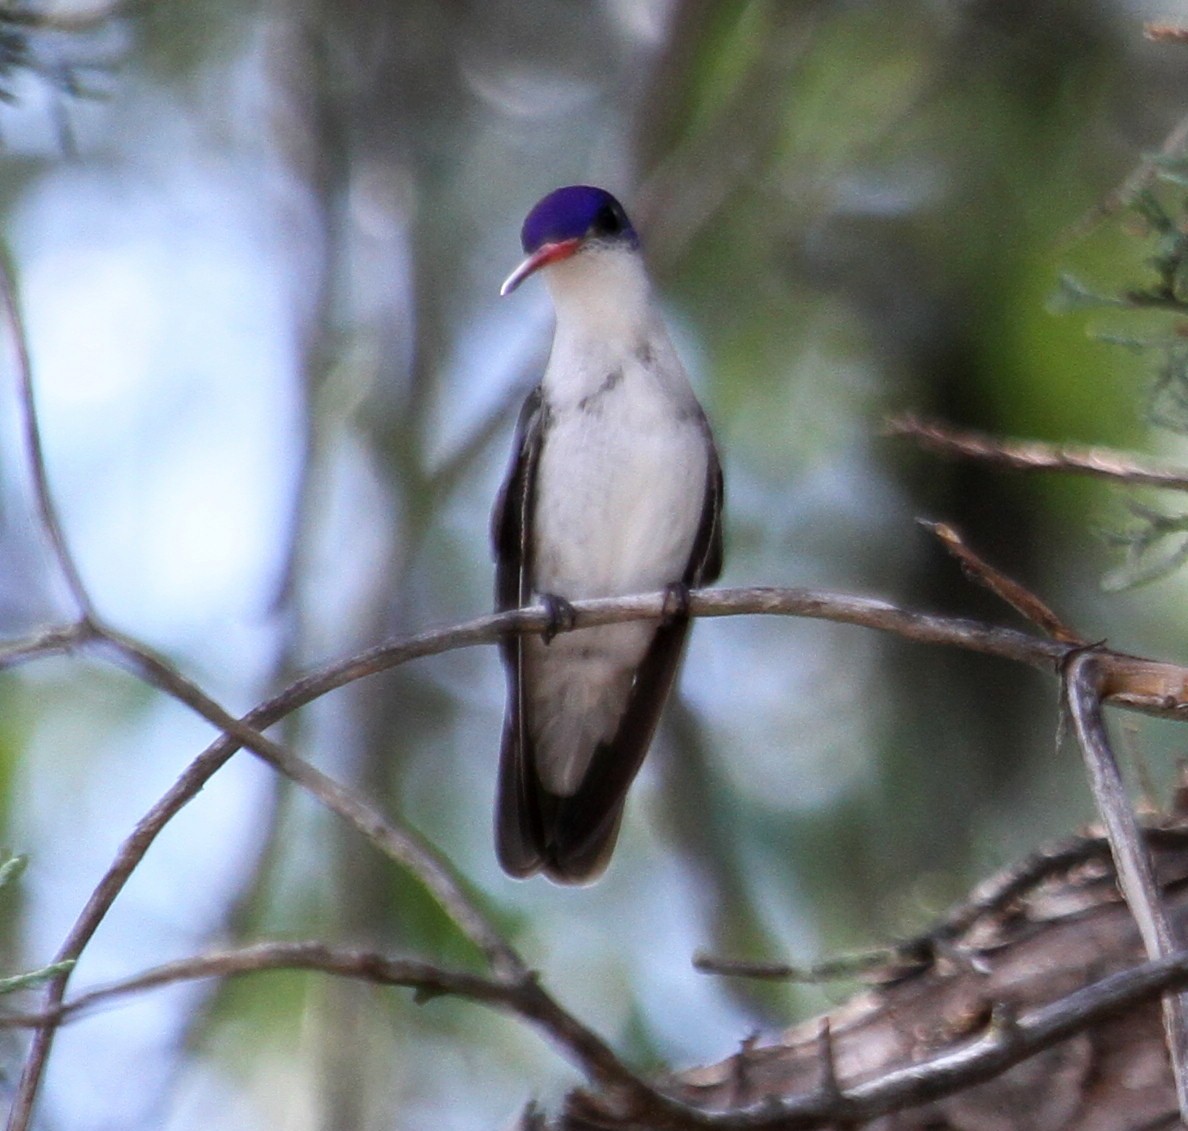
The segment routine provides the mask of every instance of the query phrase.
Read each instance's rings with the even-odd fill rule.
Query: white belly
[[[537,469],[533,531],[533,591],[573,599],[653,591],[682,580],[690,559],[705,500],[708,455],[703,422],[678,360],[662,330],[654,330],[643,349],[610,341],[613,335],[562,336],[558,337],[544,384],[549,414]],[[638,668],[654,638],[657,622],[649,620],[577,630],[545,643],[537,636],[523,639],[523,686],[535,741],[536,767],[546,788],[563,796],[577,791],[597,745],[613,740],[626,708]]]
[[[574,409],[555,415],[541,454],[536,487],[534,590],[574,599],[653,590],[681,580],[688,563],[703,507],[707,469],[705,442],[699,421],[689,413],[677,418],[670,405],[628,382],[602,395],[597,412]]]

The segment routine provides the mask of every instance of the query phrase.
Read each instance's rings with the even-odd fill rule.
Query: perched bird
[[[492,517],[498,611],[521,607],[541,598],[559,620],[569,613],[567,601],[670,589],[677,611],[658,619],[580,629],[553,636],[509,636],[502,644],[508,691],[497,797],[496,842],[500,864],[513,877],[543,873],[560,884],[591,881],[604,871],[616,841],[627,792],[641,765],[679,667],[688,630],[687,589],[717,579],[722,565],[722,474],[709,426],[663,324],[632,225],[617,199],[598,187],[569,186],[544,197],[528,214],[521,233],[526,257],[502,285],[503,295],[540,270],[551,293],[557,317],[552,350],[542,381],[529,395],[520,415],[510,468]]]

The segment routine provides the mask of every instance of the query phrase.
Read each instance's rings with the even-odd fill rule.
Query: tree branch
[[[79,1017],[95,1007],[151,989],[210,978],[224,978],[280,970],[309,970],[373,983],[414,989],[423,1001],[442,995],[456,996],[517,1015],[548,1036],[591,1081],[654,1109],[663,1109],[667,1102],[649,1085],[629,1070],[608,1045],[541,988],[533,974],[525,970],[514,977],[488,977],[412,959],[394,959],[373,951],[331,947],[321,941],[278,941],[204,954],[167,963],[80,994],[49,1009],[36,1013],[8,1013],[0,1015],[0,1028],[56,1026]]]
[[[39,521],[73,600],[83,620],[92,620],[94,611],[92,603],[67,543],[49,484],[33,387],[32,366],[27,336],[18,296],[16,280],[7,249],[0,245],[0,314],[7,325],[10,344],[15,355],[22,433]]]
[[[1140,932],[1149,959],[1163,959],[1178,950],[1175,933],[1165,910],[1151,859],[1108,738],[1100,704],[1102,684],[1097,667],[1097,658],[1093,650],[1083,649],[1071,654],[1064,668],[1064,696],[1072,727],[1082,752],[1096,806],[1104,824],[1114,860],[1118,882]],[[1163,1000],[1164,1022],[1181,1116],[1188,1124],[1188,1003],[1181,994],[1167,994]]]
[[[888,418],[883,427],[884,435],[911,438],[925,448],[943,455],[979,460],[1012,470],[1072,473],[1124,482],[1131,485],[1149,486],[1188,491],[1188,470],[1113,449],[1046,443],[1039,441],[1003,440],[981,433],[957,429],[936,421],[921,420],[910,413]]]
[[[920,524],[937,538],[946,549],[961,565],[966,576],[984,587],[1042,630],[1047,635],[1063,643],[1072,644],[1087,643],[1035,594],[985,561],[970,548],[956,529],[947,523],[919,519]]]
[[[1094,1126],[1150,1126],[1175,1111],[1175,1095],[1155,1011],[1139,1005],[1188,986],[1188,949],[1144,965],[1135,920],[1120,903],[1105,841],[1095,837],[1055,844],[988,881],[917,941],[895,949],[886,967],[864,972],[873,989],[764,1043],[747,1038],[735,1055],[718,1064],[692,1069],[674,1078],[674,1093],[689,1104],[722,1114],[715,1127],[731,1129],[857,1126],[896,1112],[893,1123],[904,1130],[1001,1126],[1080,1127],[1092,1111]],[[1180,925],[1188,914],[1188,827],[1181,817],[1147,830],[1146,840],[1157,853],[1164,892]],[[556,1131],[584,1131],[591,1127],[638,1131],[649,1124],[629,1122],[592,1095],[572,1099]],[[1003,1076],[1006,1069],[1038,1055],[1024,1068]],[[829,1023],[828,1049],[822,1040],[823,1022]],[[1143,1089],[1126,1098],[1139,1078]]]
[[[992,1024],[983,1037],[951,1051],[843,1090],[832,1106],[812,1095],[782,1104],[777,1112],[756,1110],[715,1120],[712,1126],[731,1131],[787,1131],[825,1127],[842,1122],[860,1123],[912,1106],[916,1106],[991,1079],[1013,1065],[1120,1012],[1156,998],[1167,991],[1188,987],[1188,951],[1183,951],[1106,978],[1007,1024]]]
[[[264,737],[259,732],[304,705],[344,685],[410,661],[454,649],[494,642],[508,632],[544,632],[550,625],[547,609],[538,606],[493,615],[381,645],[309,674],[237,720],[152,651],[113,630],[93,623],[91,634],[139,676],[190,706],[224,733],[187,768],[126,839],[54,960],[76,959],[158,833],[240,747],[245,746],[307,788],[386,853],[415,872],[497,968],[514,972],[523,964],[464,893],[448,865],[416,837],[389,824],[365,802]],[[1055,671],[1072,646],[973,621],[914,612],[881,600],[810,589],[750,588],[696,591],[690,597],[690,614],[707,617],[753,614],[809,617],[879,629],[916,642],[955,646]],[[1183,668],[1103,650],[1097,656],[1106,696],[1123,706],[1179,719],[1188,714],[1188,673]],[[666,594],[659,593],[575,602],[575,628],[663,616]],[[10,1121],[10,1131],[23,1131],[53,1035],[49,1026],[36,1032]],[[49,1004],[59,1002],[67,980],[65,975],[49,983]]]
[[[94,636],[142,679],[185,704],[224,733],[193,762],[126,839],[55,956],[54,963],[72,964],[79,956],[159,832],[242,745],[297,782],[359,830],[370,843],[418,877],[454,923],[480,949],[499,976],[515,981],[527,975],[524,962],[465,891],[462,882],[446,859],[413,832],[393,824],[360,797],[262,735],[258,729],[278,720],[259,708],[239,721],[149,648],[109,628],[93,623]],[[53,1041],[55,1009],[63,999],[72,966],[64,965],[62,972],[47,983],[45,1011],[50,1020],[34,1033],[9,1118],[9,1131],[25,1131]]]
[[[1103,978],[1019,1017],[1002,1014],[977,1038],[923,1061],[847,1087],[834,1080],[830,1086],[779,1103],[773,1100],[737,1111],[710,1111],[665,1096],[630,1072],[607,1045],[543,991],[530,975],[512,983],[409,959],[394,959],[372,951],[330,947],[320,941],[265,943],[181,959],[82,993],[48,1013],[0,1015],[0,1027],[42,1026],[79,1018],[97,1006],[160,987],[212,977],[225,978],[278,970],[308,970],[384,985],[411,988],[424,998],[448,994],[508,1012],[537,1027],[603,1091],[597,1098],[599,1113],[606,1118],[608,1101],[621,1111],[607,1126],[648,1125],[655,1128],[728,1131],[796,1131],[847,1122],[860,1123],[935,1100],[995,1077],[1006,1069],[1117,1014],[1188,986],[1188,949]]]

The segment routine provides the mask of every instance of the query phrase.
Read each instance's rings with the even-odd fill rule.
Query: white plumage
[[[658,590],[680,579],[690,558],[703,507],[708,455],[699,407],[666,330],[653,311],[646,274],[638,254],[624,247],[601,248],[556,265],[546,274],[558,313],[554,346],[542,383],[547,425],[537,473],[534,524],[534,591],[572,600]],[[655,621],[601,627],[561,636],[546,645],[537,638],[525,642],[525,681],[537,727],[537,766],[546,787],[567,796],[579,786],[598,742],[612,739],[624,709],[634,674],[653,638]]]

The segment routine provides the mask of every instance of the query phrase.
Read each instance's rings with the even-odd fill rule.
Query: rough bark
[[[1100,838],[1090,835],[1049,848],[983,884],[930,933],[899,948],[897,962],[869,974],[872,986],[827,1015],[834,1075],[841,1092],[978,1040],[1004,1018],[1020,1018],[1108,975],[1141,965],[1144,957],[1135,926],[1119,896],[1108,852]],[[1175,1099],[1158,1004],[1150,1000],[1085,1028],[990,1079],[868,1121],[843,1124],[893,1131],[1122,1131],[1177,1126]],[[677,1074],[664,1082],[667,1093],[703,1111],[737,1114],[737,1126],[781,1125],[770,1121],[778,1104],[820,1091],[830,1072],[822,1041],[823,1017],[793,1026],[772,1044],[748,1043],[723,1062]],[[1148,836],[1168,910],[1181,934],[1188,923],[1188,823],[1182,815],[1148,827]],[[614,1098],[587,1091],[571,1094],[559,1123],[568,1129],[642,1126],[617,1112]],[[785,1126],[810,1126],[793,1118]]]

